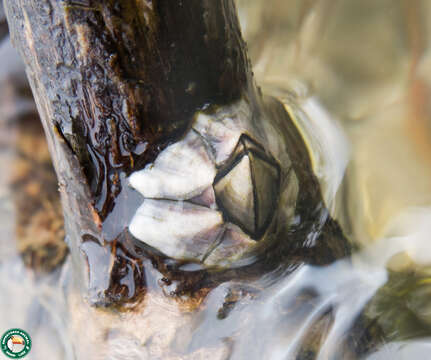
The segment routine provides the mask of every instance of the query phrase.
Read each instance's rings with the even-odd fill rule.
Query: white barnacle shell
[[[157,158],[153,164],[150,164],[142,170],[134,172],[130,177],[130,185],[142,194],[145,198],[181,200],[189,199],[200,194],[206,189],[211,186],[216,173],[215,167],[208,154],[202,139],[196,132],[190,131],[184,139],[167,147]]]
[[[222,229],[223,219],[220,212],[198,205],[186,202],[166,200],[161,201],[148,199],[144,201],[132,220],[128,230],[137,238],[144,240],[146,244],[158,249],[158,250],[171,257],[183,259],[203,259],[207,252],[209,245],[218,238]]]
[[[248,105],[242,101],[232,106],[210,115],[201,112],[197,114],[195,123],[193,127],[205,140],[209,145],[214,155],[215,164],[219,165],[225,161],[230,157],[243,133],[252,131],[252,127],[250,123],[251,111]]]
[[[291,164],[288,161],[280,168],[278,151],[283,148],[282,140],[270,126],[260,126],[253,116],[249,104],[243,100],[238,103],[217,110],[212,114],[198,113],[192,128],[183,139],[169,146],[159,154],[154,163],[132,174],[129,179],[130,185],[144,196],[143,202],[134,216],[129,226],[130,233],[137,239],[173,258],[199,261],[208,266],[227,266],[252,250],[265,235],[279,206],[279,198],[284,202],[285,196],[279,196],[280,192],[296,199],[296,194],[291,195],[280,189],[282,170],[288,175]]]

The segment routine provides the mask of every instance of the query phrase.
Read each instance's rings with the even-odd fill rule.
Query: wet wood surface
[[[85,269],[93,264],[91,257],[97,258],[100,273],[110,274],[116,266],[112,259],[116,246],[110,245],[82,255],[81,243],[88,241],[104,245],[118,238],[128,225],[129,214],[137,209],[124,184],[124,180],[129,173],[142,168],[154,159],[161,150],[188,130],[194,113],[210,104],[222,105],[238,99],[251,84],[251,70],[241,35],[234,5],[232,0],[148,1],[129,0],[123,1],[78,1],[20,0],[5,2],[12,40],[25,62],[27,73],[46,134],[60,185],[68,235],[72,254],[82,271],[82,280],[87,277]],[[115,219],[104,221],[115,209]],[[109,275],[105,280],[98,279],[98,283],[110,283]]]
[[[60,134],[78,160],[89,186],[96,211],[103,221],[114,206],[115,199],[121,190],[121,176],[142,167],[156,156],[159,150],[179,136],[189,127],[192,114],[211,103],[223,104],[237,99],[248,85],[250,69],[232,1],[133,1],[38,1],[24,0],[7,2],[12,39],[23,57],[47,132]]]

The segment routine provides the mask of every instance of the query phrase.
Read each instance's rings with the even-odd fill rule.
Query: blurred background
[[[247,42],[257,82],[264,91],[282,99],[286,105],[303,109],[307,116],[298,121],[312,153],[314,168],[323,188],[327,204],[358,251],[344,271],[345,279],[340,280],[339,268],[325,273],[331,282],[343,285],[362,279],[365,285],[345,292],[340,301],[347,305],[360,292],[368,294],[357,310],[343,315],[355,317],[360,310],[379,323],[392,342],[371,355],[369,359],[427,358],[430,348],[431,302],[431,2],[427,0],[236,0],[244,37]],[[9,41],[4,13],[0,11],[0,333],[11,327],[21,327],[32,333],[34,348],[28,359],[42,358],[44,344],[49,344],[52,359],[73,359],[73,350],[66,331],[67,321],[61,288],[62,266],[67,255],[56,181],[31,93],[26,81],[23,65]],[[375,274],[377,282],[367,279]]]
[[[260,1],[238,0],[240,16],[254,66],[255,73],[260,84],[298,92],[302,96],[309,97],[316,96],[332,117],[340,122],[351,146],[348,174],[349,183],[348,210],[356,240],[365,243],[382,237],[389,222],[409,207],[416,206],[429,206],[431,199],[431,108],[430,101],[431,62],[430,51],[431,31],[429,20],[431,13],[431,3],[427,1],[393,1],[389,0],[339,1],[335,0],[283,1],[274,0]]]

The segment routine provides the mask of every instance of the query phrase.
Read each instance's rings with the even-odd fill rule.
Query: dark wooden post
[[[108,284],[110,279],[96,280],[90,273],[90,284],[80,281],[87,278],[85,262],[90,265],[96,260],[100,267],[97,271],[109,274],[114,262],[110,251],[102,246],[117,238],[127,225],[127,214],[134,210],[132,201],[128,200],[123,180],[130,172],[144,167],[170,142],[182,135],[189,127],[194,113],[209,104],[225,104],[233,101],[252,88],[251,71],[241,34],[233,0],[6,0],[5,5],[12,39],[25,61],[27,73],[45,130],[60,184],[68,237],[73,259],[82,271],[79,282],[94,288],[103,283]],[[81,245],[86,238],[101,245],[94,254]],[[94,290],[97,298],[101,296],[102,287]]]

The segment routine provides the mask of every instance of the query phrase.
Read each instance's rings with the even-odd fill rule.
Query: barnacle
[[[147,167],[132,174],[129,179],[129,184],[143,195],[144,200],[130,223],[129,230],[134,237],[172,258],[202,262],[206,265],[224,266],[252,251],[274,228],[275,218],[280,206],[294,205],[298,190],[289,158],[280,156],[285,146],[283,138],[277,135],[276,124],[262,129],[252,112],[245,100],[226,108],[219,109],[212,113],[201,112],[196,115],[194,125],[181,140],[169,146]]]

